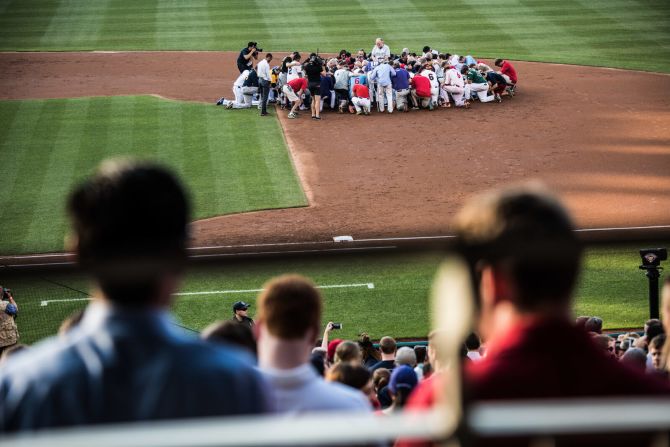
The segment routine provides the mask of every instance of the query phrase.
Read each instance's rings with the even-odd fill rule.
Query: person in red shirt
[[[292,102],[292,108],[288,115],[288,118],[293,119],[297,118],[297,111],[299,107],[302,102],[302,95],[308,86],[306,79],[302,77],[298,77],[288,82],[282,89],[288,100]]]
[[[370,97],[369,90],[367,86],[363,84],[355,84],[353,87],[353,93],[352,102],[356,110],[357,115],[366,114],[364,115],[369,115],[371,107]]]
[[[477,306],[479,310],[478,332],[488,344],[486,356],[481,360],[467,365],[464,378],[464,397],[467,402],[476,401],[619,396],[670,396],[670,383],[635,371],[620,363],[597,347],[587,333],[575,325],[571,315],[572,295],[580,268],[581,248],[568,213],[556,199],[539,187],[518,187],[482,194],[467,203],[454,219],[453,230],[456,236],[455,251],[467,262],[476,281]],[[431,403],[423,394],[422,401]]]
[[[420,104],[421,107],[429,107],[431,99],[431,85],[430,80],[426,77],[419,74],[416,74],[410,82],[411,90],[411,95],[415,104]]]
[[[507,92],[510,96],[514,95],[517,82],[518,79],[516,70],[510,62],[506,60],[500,59],[495,59],[495,65],[500,68],[499,73],[504,76],[508,85]]]

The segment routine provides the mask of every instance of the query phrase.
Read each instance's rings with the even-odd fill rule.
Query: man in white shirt
[[[379,63],[390,58],[390,48],[384,44],[384,40],[381,38],[377,38],[375,45],[372,49],[370,55],[374,63]]]
[[[271,75],[269,62],[273,59],[273,55],[271,53],[267,53],[264,59],[259,62],[257,66],[257,72],[259,81],[261,116],[265,116],[268,115],[267,110],[267,104],[270,87]]]
[[[369,402],[360,391],[336,382],[326,382],[319,376],[309,362],[310,355],[320,331],[322,300],[318,291],[310,281],[298,275],[286,275],[273,279],[266,285],[258,300],[258,310],[256,328],[257,333],[259,366],[273,391],[270,400],[279,412],[305,413],[313,411],[346,410],[368,412],[372,410]]]

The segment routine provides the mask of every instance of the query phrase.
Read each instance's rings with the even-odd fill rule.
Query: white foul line
[[[265,289],[251,289],[229,290],[214,291],[192,292],[183,292],[172,294],[178,296],[210,295],[215,294],[251,293],[260,292]],[[320,286],[315,286],[320,289],[343,288],[362,287],[366,287],[369,289],[374,289],[375,287],[374,283],[357,283],[355,284],[322,285]],[[41,306],[46,306],[50,303],[57,302],[62,302],[85,301],[91,300],[93,298],[74,298],[70,299],[65,299],[45,300],[41,301]]]

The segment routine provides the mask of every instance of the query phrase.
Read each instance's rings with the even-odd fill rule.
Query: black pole
[[[646,268],[646,275],[649,281],[649,309],[650,319],[659,319],[659,280],[660,274],[658,268]]]

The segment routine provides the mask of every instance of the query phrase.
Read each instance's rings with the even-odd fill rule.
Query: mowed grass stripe
[[[93,6],[88,5],[83,1],[75,1],[59,2],[51,18],[49,25],[40,40],[40,45],[59,46],[75,46],[85,48],[94,48],[98,35],[101,30],[101,23],[104,21],[106,6],[109,0],[96,0]]]
[[[53,149],[49,155],[44,157],[48,162],[45,166],[41,188],[33,206],[33,217],[28,228],[28,232],[24,240],[23,252],[37,252],[43,244],[56,245],[64,241],[60,240],[66,231],[65,212],[64,207],[58,206],[71,188],[70,185],[75,173],[75,167],[81,148],[81,138],[72,139],[70,135],[82,135],[85,126],[87,110],[91,103],[85,102],[81,108],[78,101],[66,101],[64,110],[59,118],[60,126],[56,134],[52,135],[53,141]],[[51,218],[52,213],[62,213],[55,219]]]
[[[38,111],[38,119],[35,127],[37,131],[29,135],[23,135],[21,139],[22,146],[16,145],[14,149],[25,151],[17,171],[18,176],[10,196],[2,208],[6,208],[6,212],[9,217],[3,224],[2,238],[3,242],[0,247],[8,246],[15,251],[23,251],[36,252],[44,238],[40,237],[39,241],[29,239],[29,229],[34,219],[43,219],[47,216],[41,216],[36,208],[37,199],[47,185],[45,179],[49,166],[49,160],[55,147],[56,139],[62,123],[62,116],[65,110],[65,101],[53,100],[47,100]],[[41,134],[48,138],[40,138]]]
[[[168,50],[178,50],[183,48],[184,42],[198,42],[197,46],[212,47],[216,45],[212,38],[212,29],[209,11],[206,0],[191,0],[187,2],[180,0],[165,0],[158,2],[156,13],[156,43],[158,47]]]
[[[67,193],[73,185],[87,176],[104,159],[112,157],[131,157],[156,160],[173,168],[190,189],[194,200],[195,219],[260,209],[305,206],[307,202],[297,179],[276,119],[257,120],[258,110],[231,111],[202,104],[163,100],[153,97],[112,97],[59,100],[11,101],[0,102],[0,126],[5,134],[0,144],[0,159],[12,172],[7,174],[0,195],[0,212],[6,222],[0,235],[0,254],[61,251],[66,224],[63,210]],[[230,137],[243,129],[242,136],[237,138]]]
[[[156,41],[156,12],[158,0],[145,0],[133,2],[126,0],[110,0],[104,13],[104,18],[101,31],[97,37],[94,49],[116,49],[137,50],[155,48],[160,48]]]

